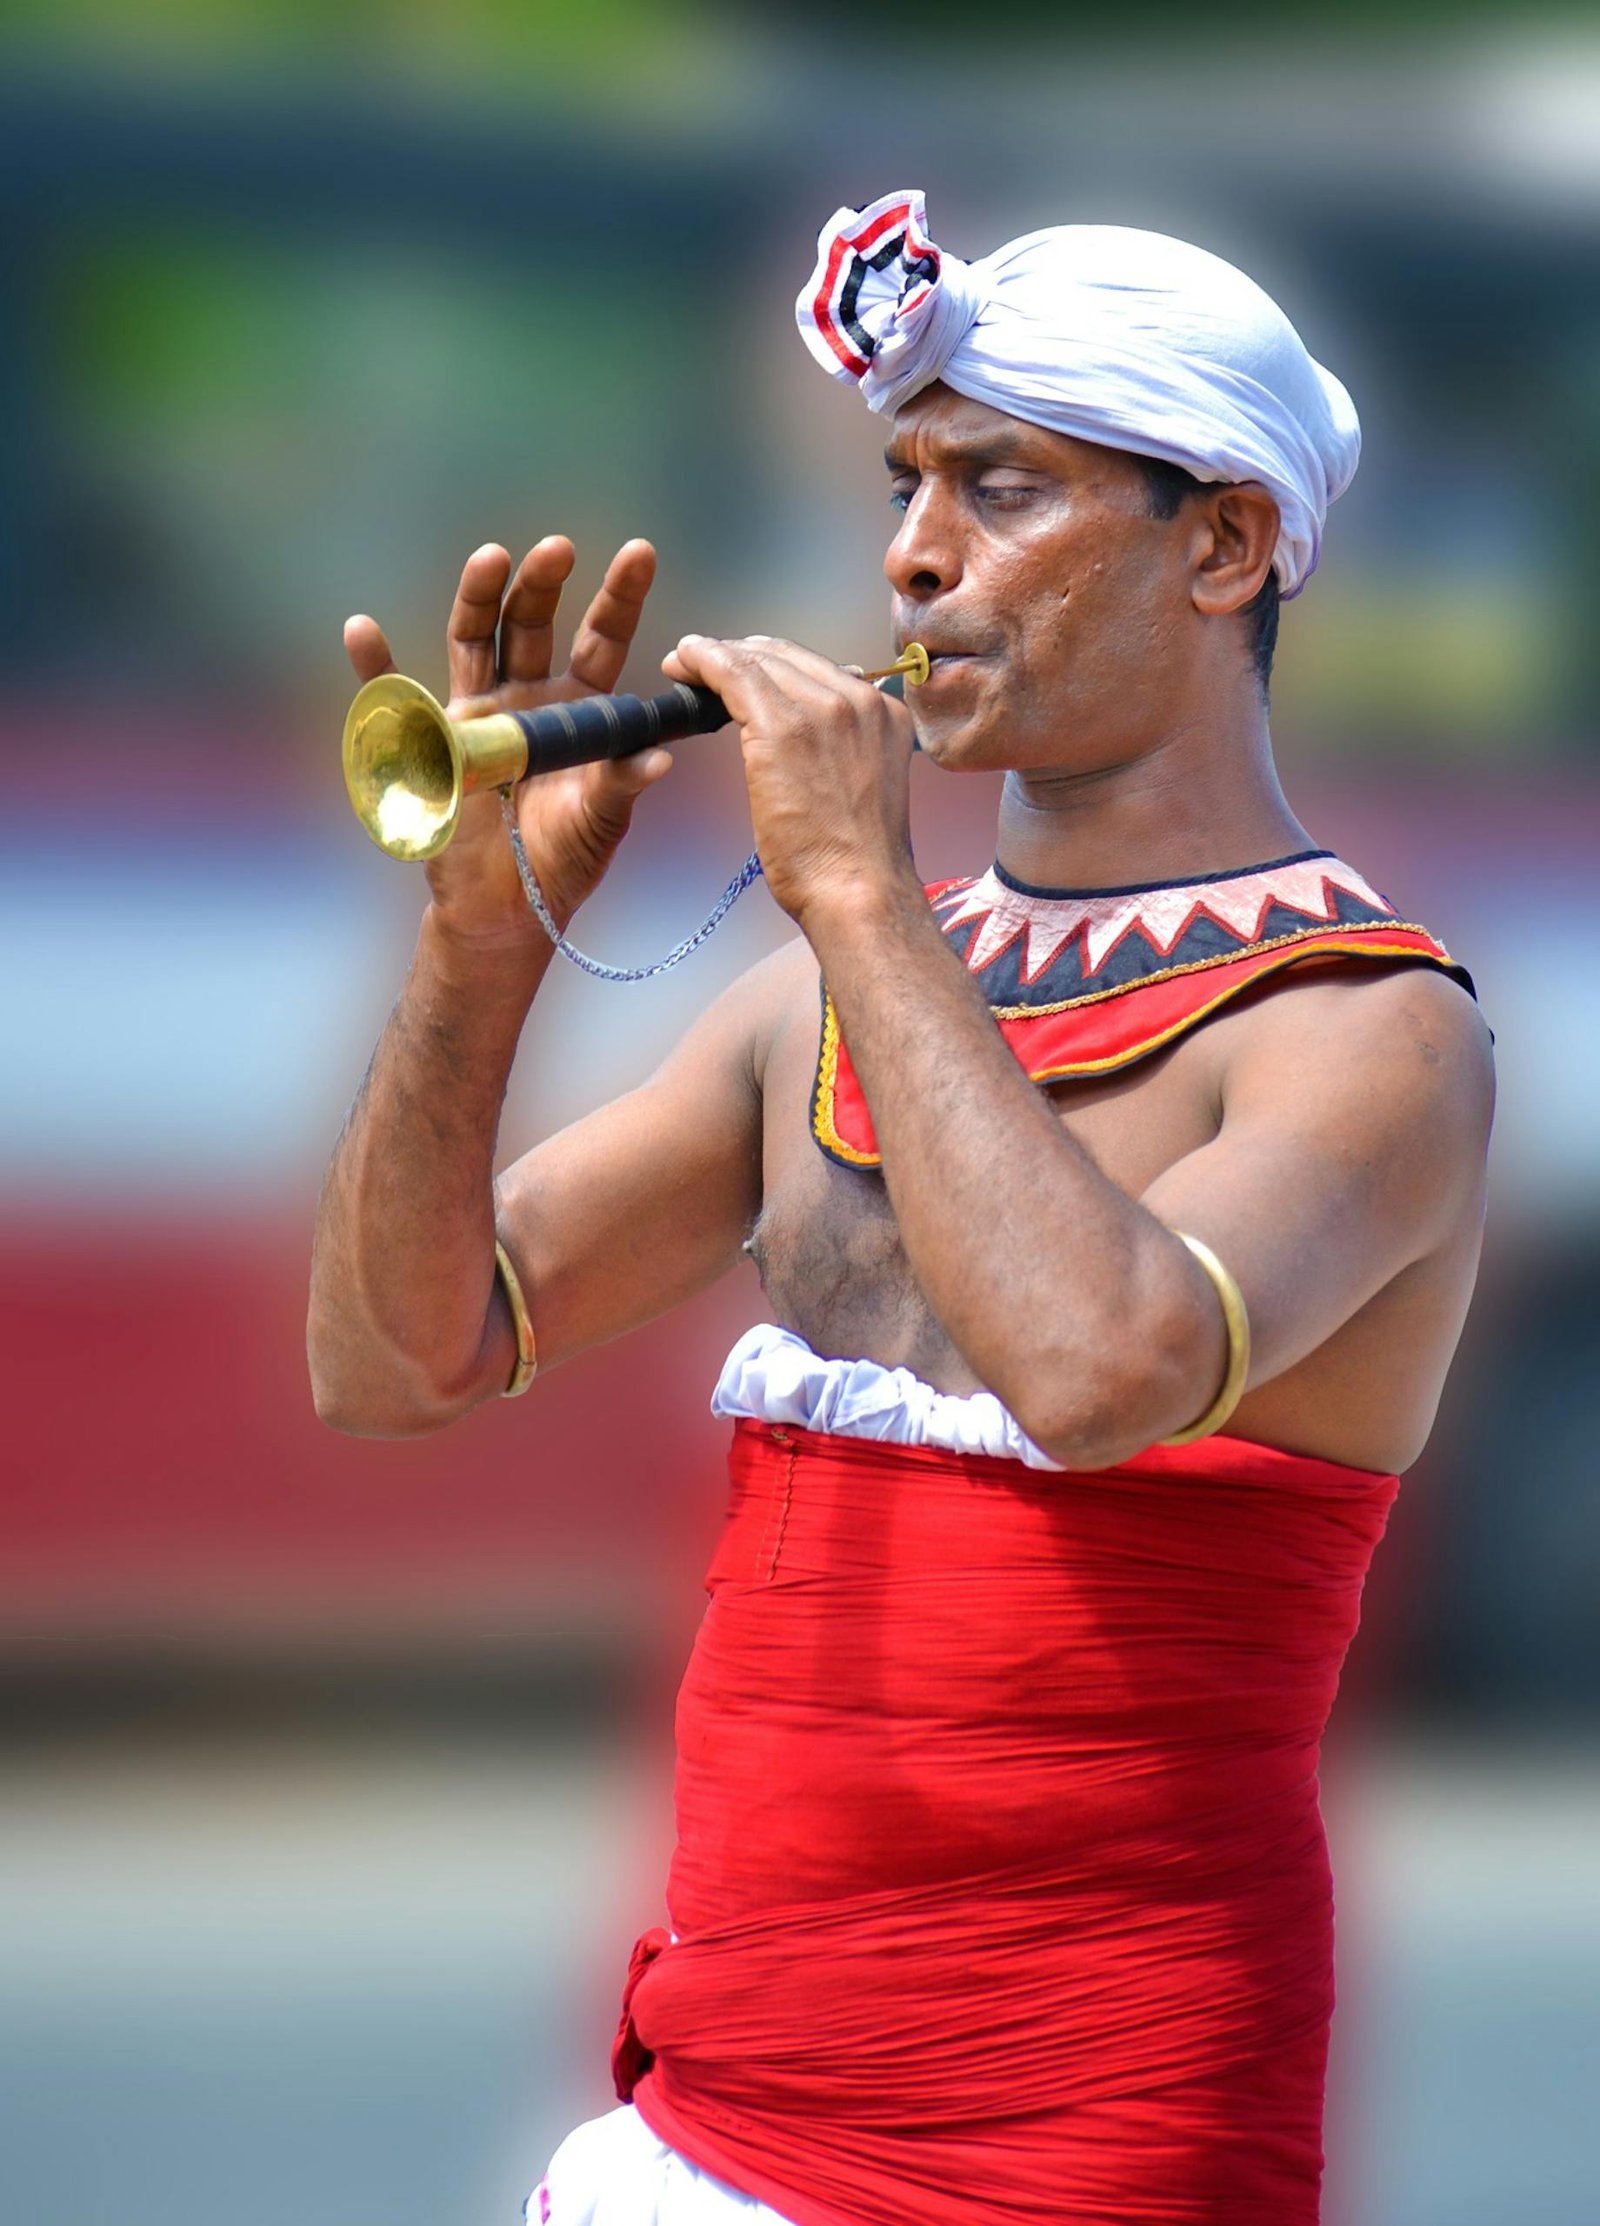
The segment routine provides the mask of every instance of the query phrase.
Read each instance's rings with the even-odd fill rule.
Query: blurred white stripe
[[[69,1190],[75,1198],[212,1196],[302,1179],[325,1160],[409,963],[425,892],[419,874],[400,872],[361,845],[201,848],[100,860],[92,831],[78,850],[0,858],[0,945],[11,957],[0,979],[0,1190],[14,1200]],[[727,982],[791,931],[762,888],[749,892],[706,949],[657,982],[621,987],[594,983],[559,964],[540,999],[537,1052],[522,1063],[502,1136],[503,1157],[639,1082]],[[577,939],[624,964],[659,955],[705,914],[731,869],[709,845],[662,861],[642,857],[583,914]]]
[[[352,1093],[371,1043],[362,1031],[386,971],[397,985],[409,939],[394,949],[392,915],[363,902],[361,888],[299,861],[267,870],[259,855],[203,860],[140,856],[99,862],[92,834],[72,859],[13,861],[0,882],[0,937],[13,958],[0,987],[0,1039],[11,1052],[0,1064],[0,1182],[12,1193],[69,1184],[75,1193],[236,1185],[242,1175],[271,1178],[329,1143],[329,1103]]]

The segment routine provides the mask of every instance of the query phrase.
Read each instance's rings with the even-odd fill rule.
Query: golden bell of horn
[[[442,851],[455,831],[464,796],[519,780],[527,762],[527,741],[516,721],[504,713],[456,722],[425,686],[393,672],[367,682],[353,700],[344,727],[341,759],[351,805],[374,843],[401,861],[422,861]]]

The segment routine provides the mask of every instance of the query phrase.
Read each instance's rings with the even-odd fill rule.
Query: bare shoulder
[[[756,1047],[755,1072],[758,1085],[764,1080],[768,1060],[781,1035],[798,1021],[805,1026],[813,1022],[820,993],[820,972],[816,956],[803,935],[796,935],[773,953],[746,977],[759,1004],[759,1029]]]
[[[687,1062],[702,1070],[708,1062],[742,1073],[758,1090],[774,1039],[793,1009],[798,986],[808,970],[814,981],[817,965],[803,938],[797,937],[748,967],[716,996],[667,1057],[647,1087],[669,1079]]]
[[[774,1000],[775,1008],[787,1009],[799,991],[815,992],[821,976],[816,956],[803,934],[797,932],[751,971],[750,980],[761,975]]]
[[[1455,981],[1436,967],[1420,965],[1378,970],[1348,963],[1293,970],[1245,1009],[1227,1047],[1220,1079],[1226,1115],[1249,1110],[1268,1096],[1283,1104],[1316,1102],[1333,1122],[1359,1123],[1366,1133],[1395,1140],[1410,1132],[1425,1149],[1452,1148],[1481,1163],[1495,1104],[1492,1036],[1475,999]]]
[[[1466,1083],[1492,1084],[1492,1039],[1479,1007],[1471,995],[1440,968],[1421,964],[1378,968],[1347,962],[1297,968],[1278,978],[1271,993],[1254,1000],[1247,1038],[1250,1048],[1294,1049],[1306,1055],[1335,1049],[1360,1055],[1364,1064],[1419,1063],[1429,1069],[1444,1069]]]

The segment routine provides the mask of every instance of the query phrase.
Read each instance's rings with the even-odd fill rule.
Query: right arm
[[[526,1013],[543,966],[454,946],[431,905],[425,913],[411,970],[338,1139],[319,1200],[312,1265],[307,1351],[317,1412],[333,1427],[364,1434],[407,1436],[440,1426],[489,1395],[500,1342],[494,1271],[493,1154],[504,1093]]]
[[[317,1411],[332,1426],[359,1434],[403,1437],[439,1428],[505,1389],[516,1357],[510,1316],[493,1264],[497,1234],[515,1264],[536,1337],[540,1370],[650,1320],[734,1267],[761,1200],[760,1062],[788,952],[762,962],[724,992],[646,1084],[550,1138],[491,1181],[499,1110],[531,994],[523,977],[461,962],[429,910],[411,971],[331,1162],[318,1214],[308,1341]]]
[[[335,1427],[362,1434],[405,1436],[436,1429],[505,1388],[515,1357],[509,1312],[493,1268],[498,1209],[492,1171],[500,1109],[523,1024],[553,951],[526,907],[495,797],[469,798],[453,841],[427,868],[431,892],[410,974],[340,1136],[318,1206],[307,1347],[318,1414]],[[753,1051],[771,993],[761,967],[717,1003],[652,1082],[526,1156],[502,1182],[497,1231],[518,1271],[545,1365],[659,1312],[731,1265],[759,1202],[759,1115]],[[578,633],[566,677],[549,680],[552,621],[572,560],[571,544],[553,536],[529,554],[513,580],[504,550],[480,549],[465,568],[449,627],[453,717],[614,688],[654,570],[653,551],[635,542],[619,553]],[[671,766],[664,750],[521,783],[516,807],[525,845],[553,913],[563,924],[604,873],[641,791]],[[369,618],[347,627],[347,648],[362,680],[394,668],[386,641]]]

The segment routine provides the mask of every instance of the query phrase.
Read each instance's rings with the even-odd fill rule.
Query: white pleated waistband
[[[1032,1442],[995,1395],[984,1391],[962,1397],[940,1392],[903,1367],[890,1369],[868,1359],[822,1358],[797,1334],[769,1322],[754,1327],[732,1347],[712,1397],[711,1413],[890,1443],[1019,1460],[1036,1469],[1059,1471],[1061,1467]]]

